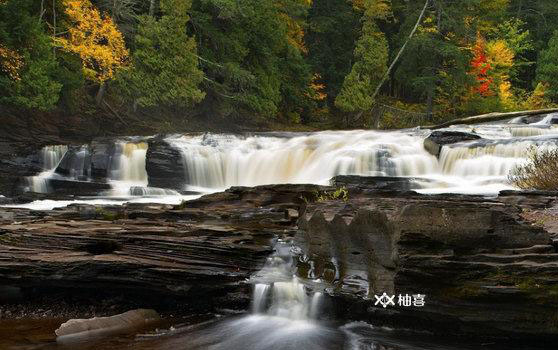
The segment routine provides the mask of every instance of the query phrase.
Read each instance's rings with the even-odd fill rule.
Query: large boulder
[[[186,182],[186,171],[181,152],[167,142],[161,137],[150,139],[148,143],[148,147],[146,163],[146,169],[148,176],[149,187],[166,188],[179,190],[183,189]]]
[[[478,135],[470,133],[455,131],[433,131],[424,141],[424,147],[428,152],[437,157],[440,155],[441,150],[443,146],[457,143],[461,142],[477,140],[482,138]]]

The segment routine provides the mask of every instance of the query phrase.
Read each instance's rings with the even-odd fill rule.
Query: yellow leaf
[[[95,81],[101,84],[113,77],[116,71],[127,64],[129,53],[125,46],[124,40],[122,35],[110,17],[105,15],[101,16],[98,9],[93,6],[90,0],[64,0],[65,12],[71,23],[66,36],[62,38],[55,38],[56,42],[62,46],[64,50],[79,55],[81,59],[85,77],[90,80]]]
[[[7,74],[11,79],[16,81],[21,79],[19,73],[24,65],[22,56],[16,51],[9,49],[5,47],[0,44],[0,70]]]

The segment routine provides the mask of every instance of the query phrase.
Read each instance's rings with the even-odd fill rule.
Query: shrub
[[[334,191],[325,191],[321,193],[318,193],[316,197],[318,202],[334,200],[341,200],[345,202],[347,202],[349,198],[349,194],[348,190],[344,187],[340,187],[342,188],[339,188]]]
[[[530,157],[526,164],[518,166],[511,171],[509,175],[509,179],[512,184],[522,189],[550,190],[553,191],[558,190],[558,149],[544,150],[538,151],[532,147]]]

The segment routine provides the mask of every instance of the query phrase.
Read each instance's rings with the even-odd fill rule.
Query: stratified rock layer
[[[349,201],[327,201],[310,204],[300,216],[297,240],[308,260],[299,264],[299,274],[304,277],[322,278],[328,282],[330,294],[346,296],[348,310],[340,311],[348,317],[365,318],[375,323],[384,321],[415,328],[422,326],[442,332],[460,334],[471,332],[487,335],[512,334],[557,336],[558,278],[558,256],[552,233],[526,220],[525,213],[553,205],[554,198],[542,195],[530,197],[511,195],[490,200],[479,197],[455,196],[387,196],[380,194],[373,197],[354,193]],[[426,295],[426,305],[422,307],[398,307],[384,308],[374,305],[375,296],[385,292],[391,295]]]
[[[175,208],[167,205],[132,204],[122,207],[98,207],[86,205],[75,205],[59,210],[41,212],[18,209],[6,209],[0,219],[0,284],[24,287],[54,287],[93,288],[183,296],[210,293],[205,295],[222,293],[243,282],[260,267],[271,251],[271,240],[276,236],[294,234],[298,207],[303,203],[302,196],[312,194],[318,186],[300,185],[296,186],[266,186],[255,189],[234,188],[226,192],[214,194]]]
[[[11,209],[0,211],[0,284],[22,288],[70,288],[78,293],[84,289],[121,291],[124,295],[141,292],[164,299],[168,296],[185,298],[195,303],[220,303],[225,299],[239,307],[247,307],[251,287],[244,282],[263,264],[271,252],[273,238],[294,236],[302,251],[297,271],[302,280],[321,279],[337,317],[448,334],[518,337],[558,337],[557,311],[558,305],[558,226],[556,197],[550,193],[525,193],[507,192],[496,198],[456,195],[423,196],[408,190],[410,186],[395,179],[360,179],[356,177],[338,177],[331,182],[348,190],[348,196],[336,196],[336,188],[311,185],[275,185],[250,188],[235,187],[176,207],[151,204],[131,204],[121,207],[76,205],[60,210],[41,212]],[[374,294],[426,294],[424,307],[391,307],[384,309],[374,304]],[[314,289],[316,282],[307,285]]]

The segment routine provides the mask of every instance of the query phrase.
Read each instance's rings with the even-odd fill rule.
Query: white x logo
[[[379,304],[384,308],[385,308],[389,305],[395,306],[395,295],[391,296],[384,292],[381,296],[379,296],[375,295],[375,297],[376,301],[374,305],[378,305]]]

